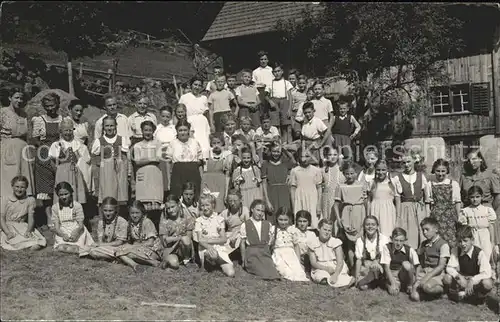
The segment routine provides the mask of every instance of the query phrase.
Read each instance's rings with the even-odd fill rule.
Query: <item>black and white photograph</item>
[[[0,1],[0,321],[498,321],[500,317],[500,4],[492,2],[346,2],[187,1]]]

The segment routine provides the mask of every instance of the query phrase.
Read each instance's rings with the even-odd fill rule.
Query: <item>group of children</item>
[[[229,277],[235,276],[234,262],[239,260],[246,272],[271,280],[283,278],[294,281],[310,281],[337,287],[356,286],[362,290],[382,285],[393,295],[405,290],[416,301],[424,294],[436,295],[446,292],[458,299],[474,294],[483,297],[493,288],[494,266],[499,256],[493,226],[497,219],[494,209],[482,203],[483,190],[476,185],[466,191],[466,200],[462,198],[459,183],[449,178],[449,163],[442,159],[435,160],[432,180],[419,168],[417,154],[407,150],[402,157],[403,172],[392,174],[387,163],[374,149],[364,153],[365,167],[361,172],[352,160],[351,143],[362,127],[349,112],[349,103],[340,102],[338,115],[334,116],[331,101],[323,97],[323,85],[319,82],[307,89],[306,77],[292,73],[288,80],[283,79],[283,66],[269,67],[266,53],[260,53],[260,67],[253,71],[242,71],[242,85],[236,87],[233,78],[219,75],[207,86],[208,98],[199,94],[201,81],[192,81],[193,96],[182,96],[177,107],[161,107],[158,118],[147,110],[148,99],[139,99],[136,112],[128,118],[117,112],[117,99],[112,96],[105,97],[106,115],[97,121],[95,139],[90,149],[75,137],[75,125],[70,120],[62,119],[53,111],[56,104],[49,99],[41,102],[48,113],[40,119],[33,136],[50,145],[46,159],[37,158],[36,165],[47,181],[37,181],[37,199],[47,199],[50,190],[54,192],[54,204],[46,204],[49,223],[56,236],[53,249],[96,259],[121,262],[140,272],[148,266],[174,269],[193,261],[206,269],[219,268]],[[12,179],[12,196],[3,196],[0,215],[1,245],[4,249],[39,249],[47,245],[44,237],[35,229],[34,218],[35,199],[27,194],[29,181],[21,175]],[[100,217],[95,240],[84,223],[84,206],[90,189],[98,199]],[[199,133],[208,136],[209,148],[205,152]],[[90,165],[93,179],[85,179]],[[480,156],[480,152],[474,151],[468,155]]]

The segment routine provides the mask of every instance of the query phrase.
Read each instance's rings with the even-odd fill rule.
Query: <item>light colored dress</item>
[[[196,96],[192,93],[188,93],[181,96],[179,102],[180,104],[184,104],[186,107],[187,120],[191,125],[192,129],[194,129],[194,138],[198,141],[201,146],[203,158],[206,159],[209,157],[210,145],[209,139],[210,131],[210,127],[207,119],[204,114],[208,109],[208,104],[207,97],[203,95]]]
[[[322,177],[321,170],[314,166],[310,165],[306,168],[299,166],[293,168],[290,173],[290,186],[296,187],[295,194],[291,196],[293,201],[294,208],[293,210],[295,214],[301,210],[309,211],[311,215],[311,228],[316,229],[318,224],[317,207],[321,207],[318,203],[318,194],[317,187],[322,183]]]
[[[308,245],[309,250],[316,256],[317,263],[326,266],[336,269],[338,263],[336,258],[335,249],[342,246],[342,240],[332,237],[326,242],[321,242],[317,236],[316,238],[309,240]],[[311,277],[314,282],[319,283],[326,279],[329,285],[333,287],[341,287],[349,285],[353,278],[348,273],[348,268],[344,261],[341,273],[338,276],[336,283],[332,285],[329,280],[331,275],[326,271],[312,268]]]
[[[89,125],[87,121],[82,122],[78,123],[72,120],[74,125],[74,139],[79,141],[84,145],[88,145],[89,135]],[[81,170],[83,177],[89,192],[94,191],[93,183],[92,178],[92,172],[91,165],[79,158],[77,165]],[[66,117],[70,119],[72,117]]]
[[[277,271],[284,278],[293,281],[309,281],[300,263],[299,254],[296,254],[294,248],[298,241],[297,234],[295,234],[295,227],[291,226],[284,230],[274,227],[271,229],[273,242],[272,258]]]
[[[105,225],[102,219],[98,221],[97,231],[98,241],[102,243],[110,243],[118,240],[126,242],[127,238],[127,234],[128,222],[122,217],[117,215],[114,220],[110,223]],[[111,246],[99,246],[95,247],[92,247],[91,256],[93,252],[99,253],[102,256],[106,256],[110,259],[116,259],[116,252],[119,248],[119,246],[115,247]]]
[[[371,174],[366,173],[366,170],[362,170],[359,174],[357,180],[363,183],[366,183],[369,187],[372,184],[375,178],[375,171]]]
[[[497,219],[496,213],[490,206],[480,205],[476,207],[470,206],[463,209],[459,217],[460,224],[469,226],[473,229],[474,245],[482,249],[489,260],[491,255],[493,247],[490,234],[489,227],[492,223],[493,225]]]
[[[0,244],[3,249],[10,250],[18,250],[28,248],[37,245],[44,247],[46,246],[46,241],[39,231],[35,229],[32,234],[31,238],[24,237],[25,234],[28,228],[26,221],[29,213],[34,213],[36,204],[35,198],[31,197],[27,197],[23,199],[18,199],[12,195],[10,196],[2,196],[0,207],[0,216],[5,216],[5,221],[11,232],[15,233],[15,237],[11,239],[7,242],[7,236],[2,230],[0,233]]]
[[[185,259],[181,257],[185,254],[183,254],[181,248],[181,240],[176,241],[168,243],[168,244],[163,240],[163,236],[168,237],[179,237],[187,236],[189,232],[193,231],[195,223],[195,219],[185,208],[180,208],[179,214],[175,220],[172,220],[164,211],[161,217],[159,225],[159,233],[164,248],[163,255],[164,256],[171,254],[177,255],[181,260]]]
[[[230,253],[239,248],[241,240],[241,236],[240,231],[241,225],[246,221],[250,219],[250,213],[248,207],[241,206],[240,210],[235,214],[230,213],[228,209],[225,209],[219,214],[224,218],[226,226],[226,235],[228,240],[226,245],[230,251]]]
[[[162,144],[162,158],[160,161],[160,168],[162,172],[163,176],[164,191],[168,191],[170,188],[170,177],[171,167],[169,162],[167,162],[167,157],[166,152],[170,143],[175,139],[177,134],[175,127],[172,122],[167,126],[162,125],[164,124],[159,124],[154,134],[154,138]]]
[[[91,152],[93,156],[100,156],[99,175],[98,203],[101,203],[105,197],[113,197],[120,203],[125,203],[128,199],[128,188],[129,162],[126,155],[129,151],[130,142],[128,138],[116,135],[112,138],[109,138],[105,135],[94,141]]]
[[[336,191],[335,199],[341,203],[341,219],[344,229],[351,228],[351,232],[346,230],[346,235],[349,234],[348,238],[353,241],[361,235],[363,230],[363,222],[366,215],[366,209],[365,202],[367,193],[366,192],[366,187],[362,182],[356,181],[351,184],[340,184]]]
[[[59,203],[54,204],[52,207],[52,219],[58,218],[60,225],[60,230],[64,233],[70,235],[74,230],[78,228],[78,221],[84,221],[84,212],[81,204],[77,202],[73,202],[73,207],[60,207]],[[65,242],[62,237],[55,235],[54,250],[60,245],[71,245],[78,246],[80,250],[80,256],[84,256],[88,255],[88,247],[95,243],[91,235],[85,226],[83,226],[83,231],[79,238],[76,242]]]
[[[158,203],[163,203],[164,186],[163,185],[163,176],[159,166],[159,162],[161,157],[161,143],[154,139],[150,141],[143,140],[137,143],[133,147],[133,159],[135,162],[142,161],[146,161],[150,163],[142,166],[137,166],[136,175],[136,199],[143,202]]]
[[[89,191],[83,175],[83,171],[88,171],[88,167],[80,168],[79,165],[84,164],[90,165],[90,155],[87,147],[77,140],[73,140],[69,142],[62,139],[52,144],[49,150],[49,156],[56,161],[57,167],[55,178],[55,185],[61,182],[66,182],[70,184],[74,191],[73,196],[73,200],[82,204],[86,202],[86,196],[88,191]],[[57,194],[54,194],[54,202],[57,203],[58,199]]]
[[[253,165],[246,169],[240,166],[239,166],[233,171],[232,178],[234,186],[240,190],[242,197],[242,204],[249,209],[252,202],[257,199],[263,199],[263,191],[262,186],[261,171],[257,166]],[[239,179],[239,178],[243,178],[243,182]]]
[[[391,236],[393,230],[396,226],[396,210],[394,202],[395,197],[400,197],[394,185],[392,187],[388,177],[382,182],[376,182],[372,181],[370,188],[372,192],[370,207],[370,214],[378,219],[379,223],[379,229],[382,234],[386,236]]]
[[[340,169],[338,164],[333,165],[335,166],[329,167],[325,167],[321,169],[322,177],[322,212],[323,218],[330,219],[334,219],[333,211],[333,207],[335,203],[335,192],[340,183],[344,183],[345,178]]]
[[[203,215],[197,218],[195,222],[194,232],[194,240],[198,242],[198,233],[200,233],[206,238],[219,238],[222,231],[225,231],[225,221],[223,217],[218,214],[214,212],[211,216],[208,217]],[[219,245],[214,244],[210,245],[217,251],[219,257],[227,263],[227,264],[232,263],[229,257],[231,250],[228,245]],[[200,258],[204,258],[206,251],[206,249],[200,245],[198,250]]]
[[[1,184],[0,196],[9,196],[12,192],[11,181],[15,176],[22,175],[26,177],[29,183],[27,193],[29,195],[34,195],[34,175],[32,166],[28,159],[23,157],[23,151],[27,145],[26,138],[28,130],[28,125],[26,117],[20,116],[16,113],[12,107],[5,107],[0,109],[0,180]]]

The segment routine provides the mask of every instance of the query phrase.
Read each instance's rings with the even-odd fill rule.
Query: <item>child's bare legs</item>
[[[55,248],[56,251],[65,252],[63,253],[79,254],[79,247],[75,245],[73,245],[61,244]]]
[[[182,236],[180,241],[180,245],[179,245],[182,256],[184,259],[184,263],[189,262],[189,261],[192,257],[193,244],[191,239],[189,237],[185,236]]]
[[[423,284],[421,284],[417,290],[412,290],[410,297],[413,301],[420,301],[420,292],[422,292],[428,295],[435,296],[443,293],[444,291],[444,286],[441,277],[441,282],[439,276],[435,276]]]
[[[292,137],[291,126],[289,125],[283,125],[281,126],[280,127],[281,137],[283,141],[284,144],[288,144],[288,143],[292,142]]]
[[[161,265],[163,269],[167,268],[168,267],[176,270],[178,269],[180,265],[178,256],[174,254],[170,254],[166,255],[165,252],[163,257],[164,259]]]
[[[464,291],[464,287],[460,286],[458,282],[458,278],[463,278],[463,276],[459,275],[455,278],[448,274],[445,274],[443,278],[443,283],[449,294],[450,299],[458,301],[466,297],[459,291]],[[478,284],[474,286],[473,295],[474,296],[479,299],[484,299],[487,295],[493,288],[494,284],[493,279],[489,278],[488,279],[484,279]]]
[[[137,272],[137,268],[141,265],[138,264],[133,260],[127,256],[120,256],[119,259],[125,264],[133,269],[133,270]]]
[[[99,251],[99,250],[95,248],[91,248],[89,252],[89,256],[94,259],[99,260],[104,260],[111,261],[115,258],[113,257],[112,257]]]
[[[354,269],[355,265],[355,259],[354,248],[353,248],[349,246],[347,252],[347,256],[348,264],[351,269]]]
[[[30,247],[30,250],[35,251],[42,249],[42,246],[38,245],[34,245]]]
[[[215,265],[220,266],[224,274],[229,277],[233,277],[235,276],[235,272],[234,267],[232,263],[228,263],[224,260],[217,254],[216,256],[211,256],[209,252],[204,252],[204,257],[206,257],[206,260]],[[203,259],[202,262],[203,264]]]

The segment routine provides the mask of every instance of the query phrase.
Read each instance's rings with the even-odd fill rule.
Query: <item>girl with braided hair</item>
[[[127,243],[119,248],[116,252],[116,256],[127,265],[133,268],[136,273],[139,272],[144,271],[145,267],[144,265],[150,265],[156,267],[160,267],[160,257],[161,245],[156,228],[151,220],[146,217],[146,210],[144,204],[138,200],[131,201],[129,208],[129,216],[126,239]]]
[[[354,276],[356,280],[357,287],[361,290],[365,290],[371,287],[376,287],[383,270],[380,261],[383,248],[389,241],[388,237],[382,235],[379,231],[379,223],[377,218],[373,216],[366,216],[363,222],[363,235],[356,240],[355,251],[356,264],[355,265]]]
[[[235,188],[241,192],[242,196],[242,202],[244,206],[249,208],[252,202],[257,199],[264,199],[264,194],[261,171],[253,162],[251,149],[244,147],[241,151],[241,164],[232,172],[232,180]]]
[[[128,222],[123,218],[118,215],[118,201],[112,197],[107,197],[102,200],[100,210],[102,217],[98,224],[97,231],[98,241],[90,247],[89,256],[95,259],[111,261],[117,259],[115,255],[117,249],[127,241],[127,236]]]

